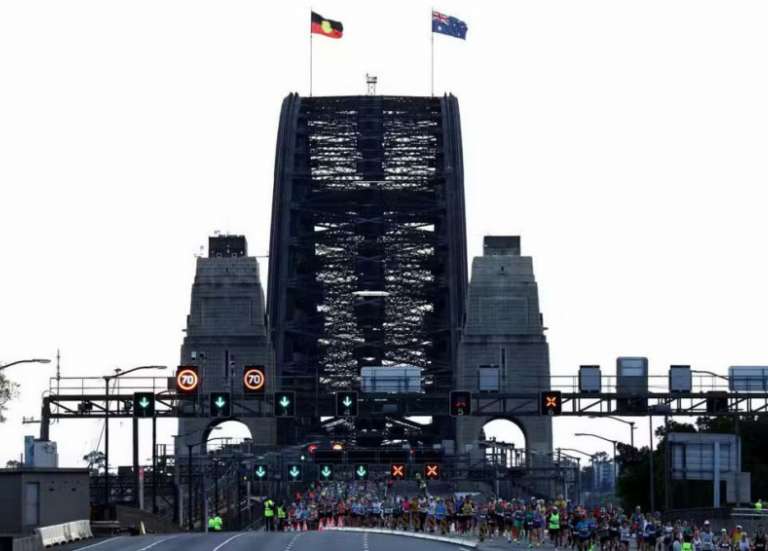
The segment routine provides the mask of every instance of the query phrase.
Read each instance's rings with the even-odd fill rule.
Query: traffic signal
[[[195,366],[179,366],[176,373],[176,389],[179,394],[187,395],[196,394],[198,390],[200,379],[197,367]]]
[[[354,475],[357,480],[367,480],[369,473],[368,466],[364,464],[356,464],[354,470]]]
[[[274,417],[295,417],[295,392],[291,391],[287,391],[285,392],[279,392],[274,394]]]
[[[266,479],[268,474],[268,465],[260,464],[255,467],[254,473],[257,479],[257,480],[261,481]]]
[[[319,467],[320,480],[324,481],[328,481],[333,479],[333,469],[331,465],[326,464]]]
[[[471,415],[471,393],[467,391],[451,391],[449,395],[450,409],[450,415],[455,417],[460,416]]]
[[[440,478],[440,464],[431,463],[429,464],[425,464],[424,469],[424,477],[430,480],[434,480]]]
[[[210,394],[210,415],[213,417],[231,417],[231,396],[229,392],[214,392]]]
[[[245,366],[243,374],[243,389],[245,394],[260,394],[264,392],[266,380],[264,366]]]
[[[540,415],[560,415],[562,411],[562,397],[560,391],[545,391],[541,392],[540,409]]]
[[[401,480],[405,478],[406,474],[406,465],[401,463],[395,464],[390,464],[390,474],[391,478]]]
[[[358,407],[357,392],[336,392],[336,416],[341,417],[353,417],[358,415]]]
[[[153,393],[149,392],[135,392],[133,402],[133,413],[134,417],[153,417],[155,412],[155,397]]]
[[[303,479],[302,472],[302,466],[297,464],[288,465],[288,471],[287,469],[288,476],[288,480],[292,482],[300,481]]]

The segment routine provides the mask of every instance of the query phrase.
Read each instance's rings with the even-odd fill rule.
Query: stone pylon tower
[[[264,295],[256,257],[247,257],[247,245],[245,237],[225,235],[210,237],[208,257],[198,257],[185,338],[181,350],[181,365],[193,365],[198,367],[201,378],[201,385],[198,392],[202,407],[206,410],[208,394],[213,391],[230,391],[233,396],[242,395],[242,376],[244,366],[261,365],[266,369],[266,392],[272,392],[274,370],[266,335],[264,313]],[[215,425],[227,419],[196,418],[179,418],[177,447],[201,442]],[[275,443],[275,424],[272,418],[249,418],[237,419],[249,427],[255,444],[270,445]]]
[[[490,398],[493,392],[536,392],[550,389],[549,353],[539,306],[538,290],[532,267],[532,258],[520,255],[520,238],[516,236],[486,236],[484,240],[484,255],[473,259],[467,298],[466,320],[460,347],[456,388],[478,392],[488,392]],[[507,419],[517,424],[525,435],[527,452],[532,452],[538,463],[544,462],[552,451],[552,426],[550,417],[519,417],[508,416],[478,417],[457,418],[457,452],[481,455],[477,445],[483,425],[489,421],[500,418]]]

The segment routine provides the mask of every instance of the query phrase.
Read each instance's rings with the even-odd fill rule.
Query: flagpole
[[[430,65],[431,75],[431,96],[435,97],[434,96],[434,30],[432,27],[433,23],[432,22],[434,8],[431,8],[430,13],[430,18],[431,54],[431,61]]]
[[[312,97],[313,85],[313,38],[311,18],[310,16],[310,31],[309,35],[310,39],[310,53],[309,57],[310,65],[309,71],[310,81],[309,92],[309,96]]]

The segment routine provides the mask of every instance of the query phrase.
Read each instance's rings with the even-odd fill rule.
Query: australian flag
[[[466,39],[466,35],[468,28],[466,23],[454,17],[446,15],[436,11],[432,11],[432,33],[440,33],[462,39]]]

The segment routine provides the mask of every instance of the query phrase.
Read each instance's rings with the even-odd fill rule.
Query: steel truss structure
[[[629,416],[634,417],[651,416],[724,416],[768,414],[768,393],[750,393],[719,391],[684,393],[611,394],[588,395],[577,393],[562,393],[562,416]],[[448,410],[448,394],[427,395],[362,395],[358,407],[360,417],[376,416],[383,417],[428,416],[446,414]],[[103,394],[54,394],[43,398],[41,437],[47,440],[49,420],[69,418],[104,418],[106,398]],[[540,393],[500,393],[491,395],[479,393],[472,396],[472,415],[485,417],[496,416],[539,416]],[[155,414],[157,418],[206,417],[211,413],[205,408],[205,400],[199,400],[194,408],[180,407],[180,403],[189,401],[175,394],[165,393],[157,396]],[[232,418],[257,417],[271,417],[274,411],[272,394],[258,397],[232,395]],[[298,408],[306,415],[333,417],[335,402],[332,396],[321,396],[318,402],[309,394],[306,398],[307,409]],[[130,404],[134,395],[109,395],[109,418],[131,418],[133,414]],[[629,411],[618,406],[624,400],[646,400],[648,407]],[[298,394],[297,403],[303,399]]]
[[[358,387],[363,366],[413,366],[421,368],[426,393],[446,392],[452,387],[467,281],[463,178],[458,103],[455,97],[344,96],[304,98],[292,93],[283,103],[278,134],[272,216],[267,309],[276,365],[283,390],[303,390],[302,377],[316,376],[321,393]]]

